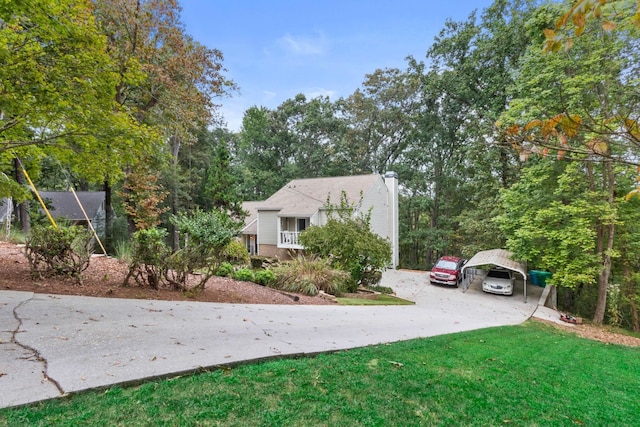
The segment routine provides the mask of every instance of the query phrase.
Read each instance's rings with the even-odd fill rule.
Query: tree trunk
[[[29,202],[30,201],[26,200],[16,206],[16,216],[20,222],[22,232],[27,236],[30,232],[30,223]],[[21,168],[19,160],[15,157],[13,161],[14,165],[14,173],[16,182],[21,185],[24,185],[25,179],[24,175]]]
[[[606,244],[600,252],[603,264],[598,279],[598,296],[593,321],[597,325],[602,325],[603,323],[606,309],[607,293],[611,269],[611,253],[613,249],[614,240],[615,224],[615,220],[608,220],[611,222],[603,227],[603,243],[606,237]],[[609,206],[614,207],[614,187],[615,185],[613,173],[613,166],[610,160],[603,165],[603,181],[608,193],[608,201]]]
[[[631,316],[632,324],[632,328],[634,332],[640,332],[640,320],[638,312],[638,308],[636,304],[637,293],[633,282],[631,276],[631,270],[629,265],[626,260],[623,264],[623,268],[624,286],[623,291],[625,295],[629,302],[629,307]]]
[[[172,190],[171,201],[171,210],[173,215],[178,215],[178,173],[178,157],[181,144],[180,139],[176,137],[171,138],[172,144],[172,164],[174,171],[174,181]],[[172,226],[173,250],[175,251],[179,249],[180,245],[179,238],[179,234],[174,226]]]
[[[112,197],[112,188],[107,178],[104,182],[105,202],[105,228],[104,243],[105,247],[109,251],[113,250],[113,220]]]

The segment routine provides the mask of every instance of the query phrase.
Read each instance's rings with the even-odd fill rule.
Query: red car
[[[430,272],[430,284],[439,284],[453,286],[457,287],[461,283],[462,279],[461,269],[465,262],[465,260],[454,256],[444,256],[439,259]]]

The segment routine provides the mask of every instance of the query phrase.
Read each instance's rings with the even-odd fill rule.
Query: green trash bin
[[[531,284],[535,285],[536,286],[545,287],[546,285],[546,280],[552,276],[552,273],[547,271],[531,270],[529,272]]]
[[[546,285],[546,280],[552,277],[552,273],[547,271],[540,271],[538,274],[539,281],[540,285],[538,286],[545,287]]]

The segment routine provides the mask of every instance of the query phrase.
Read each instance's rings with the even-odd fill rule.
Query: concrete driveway
[[[243,362],[282,356],[312,354],[502,325],[520,324],[536,311],[541,288],[528,286],[528,303],[523,302],[521,283],[512,297],[485,294],[474,284],[464,294],[461,289],[428,285],[427,273],[391,270],[384,273],[381,285],[394,288],[398,296],[417,302],[412,306],[364,307],[219,304],[207,303],[106,299],[0,291],[0,403],[0,407],[20,405],[83,390],[159,377],[174,375]]]

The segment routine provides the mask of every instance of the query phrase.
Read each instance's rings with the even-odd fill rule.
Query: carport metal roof
[[[527,292],[526,288],[527,282],[526,264],[512,259],[513,254],[507,250],[501,249],[494,249],[490,250],[487,250],[476,253],[462,268],[462,274],[466,268],[470,267],[486,265],[494,265],[520,273],[524,280],[524,298],[525,304],[527,299]]]

